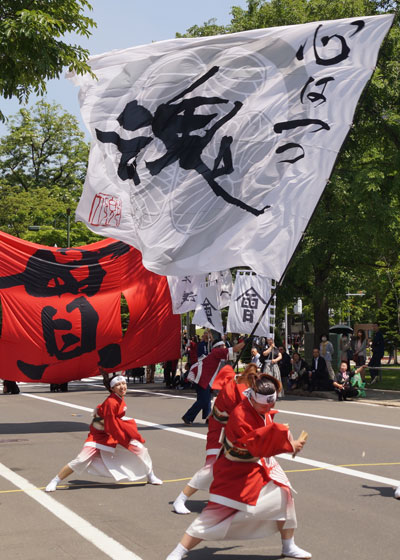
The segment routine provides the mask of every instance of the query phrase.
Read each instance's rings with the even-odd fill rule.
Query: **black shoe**
[[[188,421],[183,415],[182,419],[185,424],[189,425],[193,423],[194,422]]]

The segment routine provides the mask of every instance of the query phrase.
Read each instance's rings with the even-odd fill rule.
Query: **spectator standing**
[[[375,323],[373,327],[374,332],[374,336],[372,342],[372,356],[368,364],[368,368],[379,368],[377,369],[370,369],[371,384],[374,384],[377,380],[380,371],[381,365],[381,361],[384,355],[384,338],[382,333],[379,328],[379,324]]]
[[[334,351],[333,345],[328,339],[327,334],[322,334],[320,338],[320,342],[319,351],[320,355],[324,360],[326,364],[326,367],[328,371],[330,379],[333,381],[335,377],[335,374],[332,366],[332,362]]]
[[[291,359],[289,354],[283,346],[278,348],[278,349],[282,357],[282,359],[278,362],[278,366],[280,371],[281,381],[285,389],[287,387],[288,377],[290,372],[292,368]]]
[[[255,364],[258,369],[261,369],[262,365],[261,361],[260,360],[260,354],[257,347],[252,347],[251,350],[251,363]]]
[[[281,377],[280,370],[278,364],[282,358],[282,354],[280,353],[278,348],[275,346],[273,338],[269,337],[271,338],[267,338],[267,346],[262,353],[264,357],[264,363],[263,372],[271,375],[281,383]]]
[[[347,334],[346,335],[345,333],[341,335],[340,342],[340,356],[341,362],[343,361],[347,362],[348,366],[348,368],[350,367],[350,363],[351,355],[352,353],[350,340]]]
[[[365,331],[361,329],[358,329],[356,337],[353,348],[353,358],[357,367],[365,365],[366,361],[366,345],[367,341],[366,338]]]

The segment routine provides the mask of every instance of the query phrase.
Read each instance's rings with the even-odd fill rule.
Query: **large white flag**
[[[235,282],[228,314],[227,327],[227,332],[246,334],[250,334],[257,323],[267,304],[269,303],[269,307],[263,316],[257,328],[254,333],[256,336],[273,337],[275,322],[275,297],[270,301],[275,282],[268,278],[262,277],[251,271],[245,270],[238,270],[236,276]]]
[[[195,312],[192,319],[192,323],[201,327],[204,327],[212,329],[222,334],[224,332],[221,314],[218,305],[219,296],[217,282],[213,281],[211,282],[206,282],[200,285],[198,296],[198,300]]]
[[[97,81],[88,76],[71,76],[80,87],[80,99],[83,118],[93,137],[86,182],[76,216],[96,233],[121,240],[138,248],[142,253],[144,266],[158,274],[178,276],[203,273],[245,265],[265,276],[279,280],[304,231],[328,180],[342,143],[350,128],[358,99],[374,69],[380,45],[392,23],[393,15],[383,15],[311,23],[193,39],[176,39],[104,54],[89,59]]]
[[[196,308],[199,289],[202,282],[204,283],[205,275],[193,276],[195,275],[187,275],[182,277],[168,276],[167,278],[171,296],[173,312],[175,314],[180,314],[185,313]]]

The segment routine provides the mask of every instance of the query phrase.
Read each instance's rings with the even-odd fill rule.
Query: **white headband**
[[[110,382],[110,388],[113,388],[117,383],[124,382],[126,383],[126,379],[125,377],[121,375],[116,375],[118,376],[113,377]]]
[[[263,395],[259,393],[256,393],[253,389],[249,388],[245,392],[248,396],[254,399],[254,401],[260,404],[271,404],[275,403],[277,398],[277,395],[276,390],[273,394],[267,395]]]

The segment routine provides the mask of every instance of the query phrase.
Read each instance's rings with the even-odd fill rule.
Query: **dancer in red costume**
[[[152,467],[152,462],[147,449],[144,445],[145,441],[139,433],[134,419],[125,418],[126,405],[124,399],[127,389],[125,377],[121,375],[110,374],[111,378],[104,373],[104,383],[110,394],[106,400],[96,408],[88,436],[81,451],[76,458],[61,469],[57,476],[52,479],[45,489],[48,493],[56,490],[58,484],[74,472],[81,474],[85,472],[94,475],[113,478],[117,481],[125,480],[134,481],[146,477],[150,484],[161,485],[162,481],[155,476]]]
[[[246,390],[247,398],[238,405],[231,414],[225,430],[224,445],[223,451],[214,465],[214,479],[210,488],[210,501],[199,516],[190,526],[177,546],[168,556],[166,560],[181,560],[185,554],[203,540],[221,540],[262,538],[279,531],[282,539],[282,556],[294,558],[311,558],[311,554],[294,544],[294,531],[297,525],[293,498],[290,483],[273,455],[285,452],[298,453],[306,442],[300,439],[294,440],[287,425],[278,424],[273,421],[276,411],[271,410],[281,389],[280,381],[266,374],[259,374],[248,377],[250,388]]]
[[[211,414],[209,418],[206,448],[206,460],[205,464],[193,477],[176,499],[173,504],[174,512],[181,514],[188,514],[192,512],[186,507],[186,500],[190,497],[198,490],[208,491],[213,478],[213,466],[220,452],[222,445],[220,441],[221,431],[227,423],[231,412],[245,397],[243,392],[248,388],[247,377],[250,373],[254,374],[258,371],[256,364],[249,364],[245,369],[242,374],[235,376],[233,368],[229,365],[224,366],[217,375],[216,382],[219,376],[224,376],[225,380],[217,397],[214,402]]]

